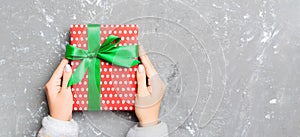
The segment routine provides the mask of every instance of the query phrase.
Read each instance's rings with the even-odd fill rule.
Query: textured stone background
[[[13,136],[35,136],[41,125],[41,119],[49,113],[43,87],[64,55],[65,45],[68,41],[70,24],[84,23],[113,24],[123,24],[134,23],[139,25],[139,40],[148,52],[150,57],[161,76],[167,85],[167,90],[162,105],[160,118],[168,124],[171,136],[226,137],[256,137],[260,136],[277,137],[295,137],[300,135],[300,111],[299,107],[300,99],[300,0],[186,0],[110,0],[76,0],[62,1],[46,0],[42,1],[34,0],[1,0],[0,11],[0,89],[1,93],[0,100],[0,136],[6,137]],[[73,113],[80,126],[80,136],[84,137],[101,136],[124,136],[129,128],[137,122],[134,113],[122,112],[108,112],[80,113]]]

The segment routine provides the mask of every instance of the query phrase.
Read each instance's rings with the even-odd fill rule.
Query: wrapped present
[[[131,25],[103,25],[89,24],[87,25],[71,25],[70,32],[70,43],[66,48],[66,58],[70,59],[73,73],[69,82],[68,86],[72,86],[71,88],[73,96],[73,111],[82,111],[89,110],[87,111],[108,110],[122,110],[129,111],[134,110],[135,98],[137,90],[137,85],[136,76],[137,66],[140,62],[138,60],[138,29],[137,25],[129,24]]]

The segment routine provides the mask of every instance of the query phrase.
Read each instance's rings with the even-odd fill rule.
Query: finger
[[[151,87],[151,81],[149,77],[148,78],[147,82],[149,83],[147,83],[149,87],[150,85]]]
[[[142,45],[139,45],[138,51],[139,49],[138,53],[139,51],[139,56],[142,56],[146,54],[146,52],[144,50]]]
[[[72,74],[72,70],[70,65],[68,63],[65,67],[64,71],[63,72],[63,78],[62,85],[62,89],[67,89],[68,82]]]
[[[144,108],[148,108],[153,106],[157,104],[158,103],[160,103],[165,91],[165,87],[163,83],[160,79],[158,75],[154,75],[152,79],[151,80],[152,85],[147,87],[147,91],[148,91],[150,95],[148,96],[137,96],[136,101],[136,107]]]
[[[56,79],[55,84],[57,86],[61,87],[61,77],[60,79]]]
[[[148,86],[147,89],[151,95],[152,92],[152,90],[151,86]]]
[[[58,66],[54,72],[51,78],[56,79],[58,79],[62,77],[65,66],[68,64],[68,61],[65,57]]]
[[[66,87],[68,88],[64,88],[61,92],[62,93],[66,96],[73,98],[71,90],[71,87]]]
[[[143,65],[141,63],[138,67],[137,77],[138,87],[138,93],[136,93],[140,96],[145,96],[149,95],[149,93],[147,89],[146,82],[146,78],[145,69]]]
[[[142,63],[145,67],[146,73],[149,78],[150,78],[154,75],[158,73],[157,72],[153,66],[150,60],[146,54],[145,54],[141,56],[140,57]]]
[[[151,93],[152,97],[159,99],[162,97],[165,91],[166,86],[165,85],[164,83],[160,78],[158,74],[156,75],[154,75],[150,80],[152,85],[150,87],[149,85],[149,90]]]
[[[55,85],[54,83],[50,82],[48,82],[45,86],[45,90],[47,97],[48,100],[50,101],[54,99],[58,94],[60,90],[60,85]]]

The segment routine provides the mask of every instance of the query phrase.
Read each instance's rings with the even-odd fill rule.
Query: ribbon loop
[[[114,47],[120,42],[121,38],[118,38],[120,37],[113,35],[108,36],[107,38],[103,43],[100,48],[100,52],[106,52],[113,48]]]

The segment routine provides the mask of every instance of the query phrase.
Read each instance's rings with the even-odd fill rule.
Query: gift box
[[[73,111],[80,111],[111,110],[121,110],[130,111],[134,110],[135,99],[137,91],[137,85],[136,76],[138,60],[136,55],[132,58],[136,58],[134,63],[131,62],[130,67],[126,67],[117,65],[113,61],[119,58],[114,56],[112,63],[105,61],[106,53],[102,55],[98,55],[103,58],[99,58],[99,66],[90,64],[96,64],[93,59],[96,55],[94,54],[87,55],[85,59],[90,60],[90,62],[83,64],[83,60],[76,60],[77,55],[73,55],[73,60],[71,60],[71,66],[73,71],[72,78],[75,72],[81,64],[91,67],[89,69],[81,72],[83,77],[81,78],[80,82],[72,85],[71,88],[73,96]],[[106,45],[103,43],[109,39],[113,38],[114,40],[110,42],[111,46],[127,49],[138,44],[138,26],[133,24],[127,25],[83,25],[78,25],[71,25],[70,30],[70,46],[66,49],[74,47],[82,49],[89,53],[88,50],[92,50],[88,48],[92,42],[99,43],[97,50],[101,47],[100,50],[105,50]],[[124,49],[113,49],[117,54]],[[91,77],[92,75],[95,79],[99,78],[99,83],[94,81]],[[138,52],[137,49],[130,50],[125,52]],[[120,58],[124,57],[123,53],[120,53]],[[92,71],[99,71],[99,73],[95,73]],[[110,51],[106,52],[110,54]],[[122,64],[122,59],[120,59]],[[92,68],[95,70],[90,70]],[[137,54],[139,53],[132,53]]]

